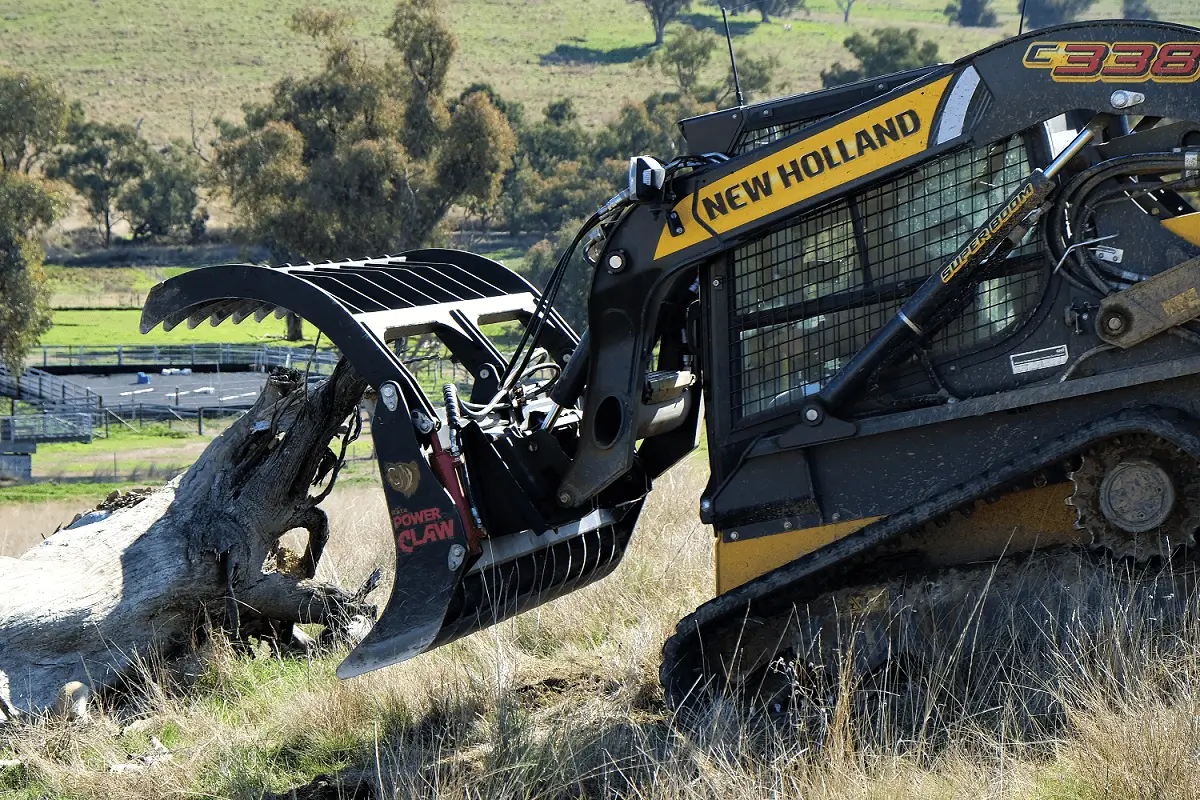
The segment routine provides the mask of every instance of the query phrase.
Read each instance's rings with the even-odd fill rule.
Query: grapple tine
[[[336,670],[339,677],[347,678],[412,658],[429,648],[437,636],[466,563],[467,534],[464,522],[446,490],[438,482],[421,453],[409,410],[399,389],[385,383],[371,426],[396,547],[395,579],[389,599],[378,622]]]

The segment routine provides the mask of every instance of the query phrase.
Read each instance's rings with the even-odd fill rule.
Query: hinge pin
[[[450,549],[448,555],[448,568],[452,571],[456,571],[463,563],[466,553],[466,548],[459,544],[454,544]]]
[[[1145,101],[1145,96],[1143,93],[1120,89],[1113,92],[1110,98],[1110,103],[1114,109],[1125,109],[1141,103]]]
[[[396,411],[398,404],[398,399],[399,395],[397,385],[391,381],[387,381],[380,387],[379,394],[384,403],[385,407],[390,411]]]

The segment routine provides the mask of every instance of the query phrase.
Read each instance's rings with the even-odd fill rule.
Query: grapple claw
[[[271,267],[232,265],[192,270],[156,286],[146,300],[141,329],[242,321],[293,312],[317,327],[376,391],[372,433],[396,548],[395,579],[388,602],[376,625],[337,669],[344,679],[403,660],[539,604],[607,574],[621,560],[645,489],[575,509],[560,508],[556,492],[578,425],[578,415],[565,414],[547,430],[540,429],[553,403],[545,395],[555,371],[539,366],[538,378],[501,403],[500,378],[510,367],[509,360],[482,331],[482,325],[507,322],[528,326],[536,313],[540,294],[527,281],[494,261],[459,251],[427,249],[379,259]],[[460,417],[456,390],[443,395],[454,400],[453,414],[432,402],[395,347],[404,337],[433,335],[470,376],[470,393]],[[561,317],[551,311],[536,343],[560,370],[580,341]]]

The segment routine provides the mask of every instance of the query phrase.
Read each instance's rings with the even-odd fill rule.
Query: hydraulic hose
[[[1151,175],[1186,170],[1186,153],[1172,153],[1131,154],[1107,160],[1082,171],[1064,188],[1045,225],[1044,242],[1052,259],[1064,266],[1063,273],[1073,285],[1082,288],[1093,287],[1102,294],[1110,294],[1148,276],[1113,266],[1094,258],[1087,249],[1077,246],[1091,236],[1089,225],[1097,207],[1124,198],[1130,198],[1154,192],[1182,188],[1193,188],[1200,184],[1200,180],[1191,176],[1176,180],[1148,185],[1131,184],[1102,190],[1103,183],[1115,178]]]
[[[460,404],[456,385],[448,383],[443,386],[450,450],[457,475],[461,483],[466,505],[470,514],[470,521],[474,527],[474,531],[482,532],[483,526],[462,452],[459,433],[462,423]],[[476,540],[472,547],[478,546]],[[474,538],[478,538],[477,533]]]
[[[584,387],[588,373],[590,338],[589,329],[585,329],[576,348],[558,377],[549,391],[550,398],[560,407],[570,407],[574,405],[580,396]]]
[[[508,392],[523,373],[531,360],[535,346],[553,309],[553,304],[575,250],[586,235],[601,219],[601,212],[595,212],[581,227],[570,244],[561,255],[543,290],[542,295],[515,351],[510,365],[501,382],[501,392]]]

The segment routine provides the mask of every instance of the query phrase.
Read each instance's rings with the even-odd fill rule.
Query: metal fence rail
[[[89,389],[36,368],[28,368],[21,374],[13,374],[4,365],[0,363],[0,396],[38,405],[98,407],[100,403],[100,396]]]
[[[298,347],[226,344],[196,344],[192,345],[125,345],[103,346],[83,345],[45,346],[37,348],[30,353],[27,363],[40,362],[42,367],[70,368],[85,373],[89,367],[193,367],[232,366],[261,371],[278,366],[308,371],[312,375],[329,376],[341,356],[336,350]],[[466,383],[472,378],[462,365],[451,361],[448,353],[416,355],[401,354],[401,358],[419,382],[439,383],[446,382]],[[61,396],[58,402],[70,402],[87,390],[74,384],[75,389],[58,387]],[[51,387],[40,393],[40,399],[30,398],[30,402],[53,402]],[[61,380],[37,368],[29,368],[26,373]],[[13,396],[6,393],[0,377],[0,396]]]
[[[161,367],[234,366],[261,369],[276,366],[304,369],[307,365],[310,373],[329,374],[340,358],[336,350],[270,345],[238,344],[214,344],[156,345],[76,345],[42,346],[31,351],[27,357],[27,364],[37,364],[43,368],[53,367],[85,370],[89,367],[109,367],[138,366]]]
[[[32,351],[33,360],[40,354],[44,365],[70,368],[85,374],[89,367],[135,366],[146,367],[228,365],[262,371],[277,366],[309,371],[310,381],[328,377],[340,358],[336,350],[274,346],[223,344],[183,345],[43,346]],[[17,416],[37,419],[44,414],[90,415],[91,430],[102,436],[110,426],[147,421],[193,420],[202,431],[205,418],[243,412],[252,406],[248,403],[218,404],[202,408],[190,408],[133,400],[126,402],[107,402],[95,391],[37,367],[29,367],[21,375],[13,374],[0,363],[0,397],[10,397],[27,405],[16,409]],[[416,353],[401,354],[401,358],[425,392],[440,395],[441,384],[454,383],[464,390],[469,389],[473,377],[464,366],[450,359],[447,352],[417,348]]]
[[[84,414],[92,417],[94,427],[101,427],[106,417],[112,420],[119,419],[131,421],[158,421],[168,419],[193,419],[201,412],[206,416],[217,416],[223,414],[240,414],[252,408],[253,403],[233,403],[186,407],[179,407],[166,403],[153,403],[137,401],[129,401],[120,403],[105,404],[101,407],[90,408],[86,407],[63,406],[53,410],[52,414]],[[30,417],[39,413],[31,412]]]
[[[13,416],[0,417],[0,442],[32,442],[36,443],[62,441],[73,441],[92,442],[94,430],[94,415],[90,412],[77,413],[51,414],[24,414]]]

